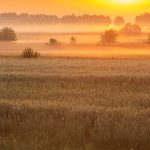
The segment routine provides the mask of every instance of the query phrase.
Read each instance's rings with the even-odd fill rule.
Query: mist
[[[70,33],[87,32],[101,32],[111,27],[111,25],[99,25],[83,24],[84,25],[80,24],[62,24],[58,23],[60,24],[31,24],[21,25],[5,24],[0,24],[0,28],[6,27],[6,26],[11,28],[15,30],[17,32],[31,32],[35,33],[36,32],[41,33],[39,32],[50,33]]]

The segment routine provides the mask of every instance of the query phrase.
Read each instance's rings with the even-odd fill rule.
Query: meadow
[[[134,58],[122,59],[116,59],[64,58],[42,58],[34,59],[12,58],[0,58],[0,150],[149,150],[150,148],[150,64],[150,60],[145,58],[143,59]]]
[[[150,0],[64,0],[1,0],[0,7],[0,150],[150,150],[150,11]]]

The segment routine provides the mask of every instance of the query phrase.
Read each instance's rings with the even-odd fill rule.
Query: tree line
[[[99,15],[91,15],[87,14],[81,15],[77,15],[73,14],[69,15],[65,15],[61,17],[54,15],[36,14],[32,14],[24,13],[20,14],[12,13],[0,13],[0,24],[15,24],[13,25],[20,24],[48,24],[69,23],[86,24],[94,24],[109,25],[113,23],[116,25],[122,25],[126,23],[125,19],[121,16],[117,16],[113,21],[109,16]],[[144,13],[140,15],[135,17],[135,23],[141,25],[150,25],[150,13]]]
[[[24,13],[20,14],[12,13],[1,13],[0,15],[0,19],[1,23],[8,24],[50,24],[55,23],[53,24],[60,23],[78,23],[78,24],[82,23],[82,24],[86,23],[90,24],[101,24],[108,25],[112,23],[112,21],[110,17],[109,16],[99,15],[88,15],[90,14],[78,15],[78,16],[74,14],[70,15],[66,15],[61,17],[59,17],[55,15],[36,14],[30,14]]]
[[[144,26],[150,25],[150,13],[144,13],[138,16],[136,16],[135,21],[135,23],[141,25],[146,25]]]

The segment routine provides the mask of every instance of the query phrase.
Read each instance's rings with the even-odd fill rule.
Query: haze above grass
[[[21,54],[23,49],[29,47],[33,48],[35,50],[40,52],[42,57],[79,57],[106,58],[149,58],[150,56],[150,46],[147,42],[148,38],[148,34],[144,34],[136,36],[134,35],[130,36],[124,35],[119,35],[119,36],[116,43],[112,45],[104,45],[100,42],[100,38],[101,34],[99,33],[68,33],[64,34],[58,33],[60,34],[44,33],[17,33],[17,38],[18,40],[14,42],[0,42],[0,56],[11,56],[20,57],[20,53]],[[50,38],[54,38],[58,40],[61,44],[58,46],[52,46],[48,45],[48,43]],[[77,44],[73,45],[70,44],[70,40],[71,36],[73,36],[77,38]]]

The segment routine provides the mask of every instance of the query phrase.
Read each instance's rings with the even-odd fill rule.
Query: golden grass
[[[128,150],[132,149],[137,150],[150,150],[150,118],[150,60],[121,60],[117,59],[112,60],[72,59],[19,59],[1,58],[0,61],[0,150],[51,150]]]

